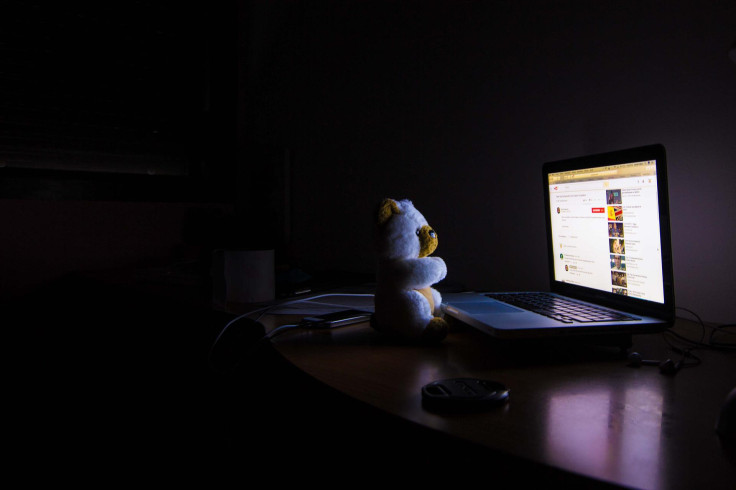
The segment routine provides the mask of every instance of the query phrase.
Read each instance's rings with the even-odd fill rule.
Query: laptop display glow
[[[662,260],[657,183],[657,163],[654,159],[592,168],[554,172],[547,174],[554,280],[664,304],[664,288],[662,274]]]

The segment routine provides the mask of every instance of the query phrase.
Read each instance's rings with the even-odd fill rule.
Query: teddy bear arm
[[[394,285],[402,289],[421,289],[432,285],[442,280],[446,275],[446,267],[442,259],[435,257],[426,257],[428,258],[408,259],[394,262],[391,266],[390,274],[393,280]]]

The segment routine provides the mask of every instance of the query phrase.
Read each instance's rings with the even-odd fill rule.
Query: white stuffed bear
[[[434,342],[443,340],[448,331],[448,324],[441,316],[441,294],[431,286],[445,278],[447,273],[446,263],[440,257],[429,257],[438,246],[438,236],[422,215],[409,200],[384,199],[378,211],[376,244],[378,257],[377,284],[374,302],[375,310],[372,320],[373,327],[378,331],[394,335],[407,340]]]

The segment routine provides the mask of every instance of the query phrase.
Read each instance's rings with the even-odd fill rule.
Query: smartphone
[[[320,315],[304,317],[301,321],[301,325],[311,328],[333,328],[368,321],[372,313],[369,312],[351,309],[323,314],[324,315]]]

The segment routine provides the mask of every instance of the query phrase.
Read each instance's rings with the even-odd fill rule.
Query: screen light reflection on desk
[[[547,415],[546,450],[549,458],[567,469],[598,475],[602,478],[614,476],[627,483],[640,488],[655,488],[663,484],[657,480],[661,446],[662,415],[663,395],[649,388],[634,388],[621,393],[614,391],[578,392],[556,395],[550,398]]]

